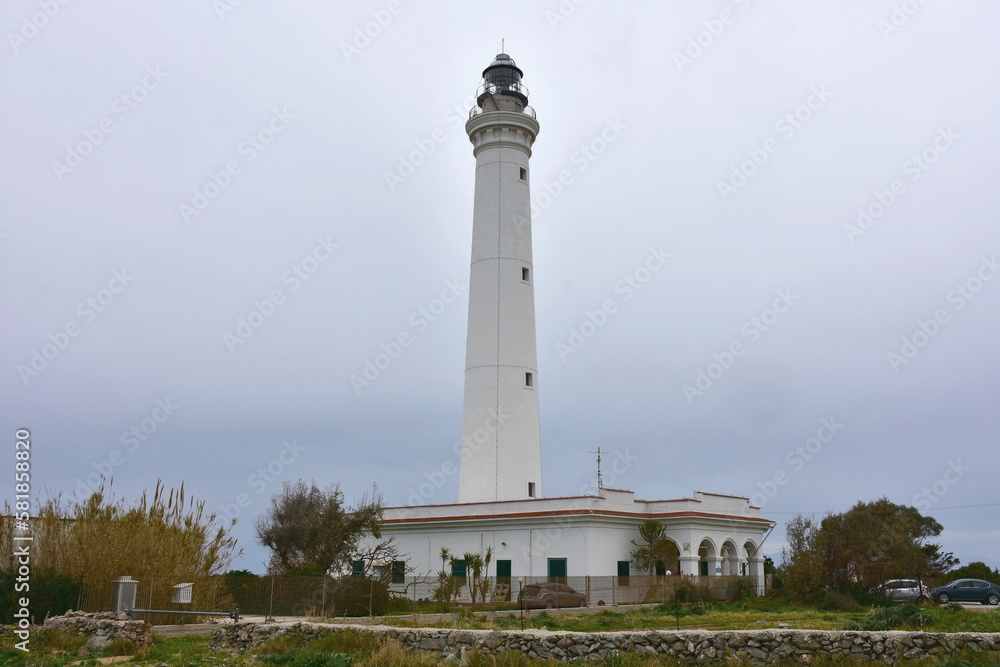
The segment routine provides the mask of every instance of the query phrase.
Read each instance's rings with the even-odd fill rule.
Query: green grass
[[[693,604],[676,607],[670,604],[619,611],[606,610],[588,616],[544,612],[524,617],[525,627],[553,630],[596,631],[671,628],[734,630],[774,628],[779,622],[801,629],[920,629],[933,632],[1000,632],[1000,611],[978,612],[952,607],[902,605],[854,612],[804,608],[769,601]],[[369,634],[348,630],[329,634],[308,643],[294,636],[281,636],[258,648],[254,653],[236,656],[208,651],[208,638],[186,637],[167,639],[155,637],[153,647],[139,649],[115,642],[94,656],[135,654],[130,665],[151,666],[163,662],[174,667],[280,665],[292,667],[350,667],[423,665],[428,667],[449,664],[435,657],[410,652],[395,642],[379,643]],[[0,636],[0,665],[59,667],[80,659],[76,652],[86,639],[62,632],[39,631],[32,634],[30,656],[14,649],[14,635]],[[679,664],[667,657],[642,657],[631,654],[612,654],[597,662],[565,663],[531,660],[516,652],[490,656],[473,652],[466,657],[470,666],[511,667],[576,664],[636,667]],[[513,630],[520,629],[521,617],[515,613],[497,613],[491,618],[462,613],[429,626]],[[982,667],[999,664],[981,656],[973,654],[952,657],[940,664],[946,667]],[[875,662],[846,662],[831,658],[818,658],[813,665],[882,665]]]
[[[743,602],[694,603],[675,607],[672,603],[624,610],[604,610],[595,614],[579,614],[544,611],[523,616],[524,628],[587,632],[596,631],[659,629],[748,630],[774,628],[784,622],[794,629],[837,630],[862,629],[873,630],[896,629],[947,632],[1000,632],[1000,612],[975,612],[947,607],[904,605],[893,605],[884,609],[863,607],[834,600],[823,607],[850,607],[852,611],[801,607],[766,599]],[[393,624],[409,627],[425,627],[510,630],[520,628],[522,620],[517,612],[477,615],[464,611],[454,615],[427,622],[398,619]]]

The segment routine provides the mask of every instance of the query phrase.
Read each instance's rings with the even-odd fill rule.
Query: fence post
[[[272,578],[270,594],[269,610],[265,622],[274,622],[273,615],[274,588],[275,580],[275,576],[276,575],[272,574]]]
[[[325,573],[322,578],[322,589],[321,610],[322,616],[325,617],[326,609],[325,610],[326,587],[326,581],[327,577]]]
[[[370,577],[370,585],[369,608],[369,617],[373,617],[373,595],[374,577]]]

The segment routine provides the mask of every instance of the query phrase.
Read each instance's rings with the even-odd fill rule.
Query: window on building
[[[530,388],[534,386],[533,381],[533,373],[529,372],[525,372],[525,386]]]
[[[618,561],[617,563],[618,585],[623,586],[629,586],[630,566],[630,561]]]
[[[535,483],[533,482],[528,482],[528,495],[531,499],[535,497]]]
[[[547,562],[548,580],[551,582],[566,583],[567,573],[567,558],[549,558]]]
[[[466,561],[457,559],[452,561],[451,566],[451,573],[453,577],[464,579],[466,576]]]
[[[391,577],[391,583],[396,584],[405,584],[405,561],[392,561],[390,573]]]
[[[360,577],[364,576],[364,561],[356,560],[352,562],[352,577]]]
[[[521,167],[520,169],[519,167],[519,177],[521,181],[526,181],[527,179],[527,172],[526,168]]]
[[[530,269],[527,267],[522,267],[521,272],[521,280],[526,283],[530,282]]]

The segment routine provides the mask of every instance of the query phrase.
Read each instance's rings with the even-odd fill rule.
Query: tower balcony
[[[506,98],[496,97],[485,101],[484,107],[476,106],[472,107],[468,115],[469,119],[486,112],[501,111],[510,111],[522,113],[533,119],[536,119],[536,111],[529,105],[524,105],[513,98]]]

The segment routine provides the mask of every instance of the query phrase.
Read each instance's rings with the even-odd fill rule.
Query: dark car
[[[931,591],[932,597],[937,601],[943,603],[954,602],[979,602],[985,605],[1000,605],[1000,586],[984,580],[976,579],[959,579],[943,586],[935,588]]]
[[[518,607],[522,609],[554,608],[577,607],[587,606],[587,597],[565,584],[555,583],[542,583],[540,584],[527,584],[522,587],[517,598]]]

